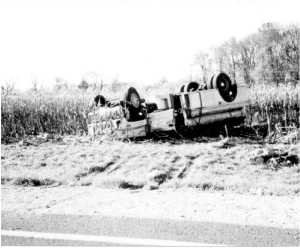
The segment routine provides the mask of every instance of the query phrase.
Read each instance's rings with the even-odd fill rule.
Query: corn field
[[[32,93],[16,95],[6,95],[2,94],[1,99],[1,141],[5,143],[23,138],[28,135],[36,135],[40,133],[65,134],[82,134],[87,133],[87,114],[89,111],[89,105],[94,96],[90,93],[86,93],[79,92],[72,94],[56,95],[52,93],[47,93],[32,92]],[[296,86],[290,86],[284,85],[280,86],[260,85],[252,88],[251,103],[247,109],[246,124],[250,126],[263,124],[268,125],[269,134],[275,127],[279,127],[287,128],[292,126],[299,128],[300,120],[299,107],[300,109],[300,85]]]
[[[299,128],[300,122],[300,114],[299,110],[300,106],[300,85],[296,86],[290,85],[282,85],[278,86],[266,85],[260,85],[252,88],[251,95],[251,104],[247,109],[246,122],[250,125],[267,123],[269,135],[277,126],[284,129],[293,128]]]
[[[85,96],[56,96],[35,94],[29,95],[2,96],[1,101],[1,142],[7,142],[11,139],[18,139],[28,135],[36,135],[40,133],[71,134],[82,134],[87,131],[87,127],[86,118],[88,110],[88,102]]]

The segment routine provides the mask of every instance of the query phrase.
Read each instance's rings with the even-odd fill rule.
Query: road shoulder
[[[12,187],[2,186],[2,211],[12,211],[17,213],[40,214],[58,214],[123,217],[162,219],[194,221],[225,223],[241,225],[252,225],[285,228],[299,229],[300,218],[298,214],[300,211],[300,202],[298,197],[286,196],[268,196],[246,195],[227,193],[197,191],[192,189],[179,190],[158,190],[154,191],[142,190],[129,191],[127,190],[110,190],[93,187],[63,187],[63,186],[51,188],[17,187]]]

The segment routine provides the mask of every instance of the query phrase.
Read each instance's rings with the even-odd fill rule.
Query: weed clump
[[[264,153],[257,156],[253,159],[256,164],[260,164],[260,163],[264,164],[266,169],[277,170],[278,170],[284,167],[291,167],[299,164],[299,158],[298,154],[295,153],[295,151],[284,151],[277,149],[271,149],[269,150],[264,152]]]

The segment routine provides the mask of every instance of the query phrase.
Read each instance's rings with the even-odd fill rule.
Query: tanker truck
[[[118,138],[131,138],[147,136],[154,132],[161,131],[165,132],[172,131],[180,132],[193,127],[199,127],[215,123],[233,123],[238,124],[244,122],[245,114],[244,108],[249,103],[250,91],[249,87],[245,85],[240,85],[235,82],[224,72],[218,72],[211,76],[209,80],[204,84],[194,81],[185,83],[180,86],[177,92],[159,96],[157,102],[153,103],[148,102],[141,98],[139,93],[135,88],[131,87],[126,91],[124,97],[116,100],[108,100],[103,96],[98,96],[95,105],[88,115],[88,132],[91,137],[95,137],[101,135],[112,135]]]

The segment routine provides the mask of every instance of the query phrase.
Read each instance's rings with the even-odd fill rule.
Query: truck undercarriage
[[[178,92],[159,97],[157,103],[148,103],[141,99],[136,89],[131,86],[127,91],[124,98],[116,101],[106,101],[103,96],[98,97],[99,101],[88,116],[88,124],[89,134],[94,137],[98,135],[108,134],[121,138],[129,138],[145,136],[157,131],[174,131],[178,132],[193,127],[212,124],[218,122],[238,122],[242,123],[245,116],[244,108],[249,102],[249,88],[231,81],[227,74],[222,72],[212,76],[209,82],[203,88],[198,82],[190,82],[181,86]]]

